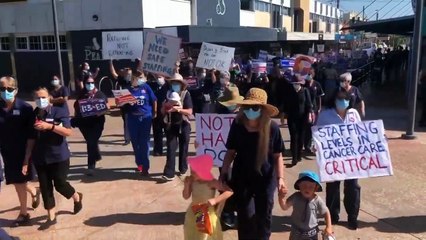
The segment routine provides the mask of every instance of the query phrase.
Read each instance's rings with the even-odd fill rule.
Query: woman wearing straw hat
[[[186,89],[187,85],[183,78],[180,74],[176,73],[167,81],[169,82],[170,90],[179,94],[181,99],[181,106],[170,106],[166,101],[161,110],[162,114],[164,115],[168,113],[175,114],[181,114],[184,120],[179,124],[172,125],[166,130],[167,146],[167,154],[166,163],[162,178],[167,181],[172,181],[175,176],[175,158],[177,149],[179,145],[179,171],[181,175],[185,174],[188,168],[187,159],[191,128],[189,118],[192,114],[192,110],[193,106],[190,94]]]
[[[251,88],[246,95],[245,100],[235,102],[241,107],[235,120],[232,124],[229,133],[226,145],[227,149],[221,173],[221,180],[227,179],[231,163],[233,163],[232,174],[232,186],[237,207],[238,221],[238,233],[239,239],[269,239],[271,232],[272,213],[275,188],[284,196],[287,192],[287,188],[284,182],[284,171],[282,155],[282,139],[279,127],[275,122],[271,121],[271,117],[279,113],[277,108],[271,105],[267,104],[267,95],[264,90],[257,88]]]
[[[218,100],[219,105],[216,106],[216,113],[221,114],[226,114],[237,113],[239,109],[237,103],[238,102],[244,99],[244,97],[239,95],[239,89],[236,87],[228,87],[226,88],[225,88],[223,96],[221,96]]]

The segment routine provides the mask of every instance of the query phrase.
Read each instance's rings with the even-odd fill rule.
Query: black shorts
[[[26,176],[22,174],[22,168],[24,160],[24,157],[20,154],[8,154],[3,152],[4,171],[5,175],[6,184],[20,184],[25,183],[34,179],[34,170],[32,165],[30,162],[28,169],[28,173]]]

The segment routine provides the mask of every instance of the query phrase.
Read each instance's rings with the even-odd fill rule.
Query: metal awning
[[[359,22],[352,24],[348,27],[341,28],[341,30],[349,30],[369,32],[380,33],[385,34],[408,35],[412,35],[414,24],[414,16],[404,16],[406,17],[395,18],[376,21],[364,22]]]

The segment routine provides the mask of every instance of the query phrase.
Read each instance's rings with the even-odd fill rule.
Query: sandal
[[[25,226],[29,224],[30,222],[30,214],[25,214],[27,215],[20,214],[16,220],[14,222],[12,226],[13,227]]]
[[[36,194],[34,195],[32,195],[32,208],[35,209],[40,205],[40,197],[41,193],[39,188],[36,188]]]

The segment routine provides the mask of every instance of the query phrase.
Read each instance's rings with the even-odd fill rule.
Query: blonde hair
[[[10,86],[14,88],[18,88],[18,84],[15,78],[8,76],[4,76],[6,77],[1,77],[0,80],[0,82],[5,82]]]
[[[257,149],[256,164],[256,170],[260,173],[263,163],[267,160],[269,152],[270,139],[270,135],[271,119],[269,115],[263,106],[262,107],[261,115],[258,119],[259,123],[258,127],[259,137]],[[236,117],[236,122],[241,123],[245,124],[248,120],[244,113],[244,111],[240,110],[242,111],[239,111]]]

